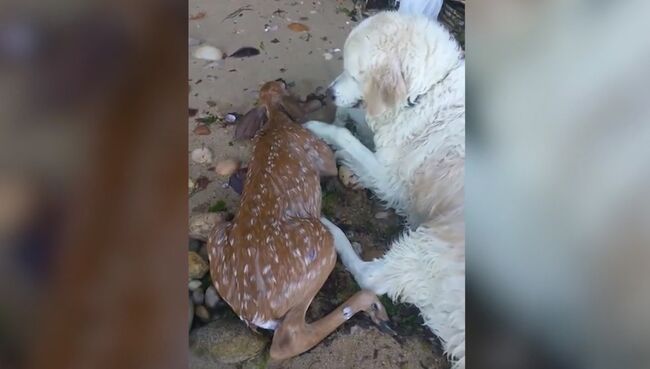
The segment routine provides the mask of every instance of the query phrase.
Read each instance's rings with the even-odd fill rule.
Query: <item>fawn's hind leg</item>
[[[308,325],[305,321],[305,315],[313,297],[289,310],[279,327],[274,335],[270,351],[270,355],[273,360],[283,360],[300,354],[315,346],[360,310],[368,313],[373,321],[379,326],[382,331],[392,333],[388,327],[387,323],[389,319],[385,309],[374,293],[367,290],[360,290],[333,311],[319,320]]]

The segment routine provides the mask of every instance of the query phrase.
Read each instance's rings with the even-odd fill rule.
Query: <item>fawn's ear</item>
[[[336,160],[333,152],[330,148],[325,142],[320,139],[315,139],[311,150],[310,151],[310,156],[313,161],[316,165],[319,171],[321,176],[336,176],[338,172],[336,164]]]
[[[254,137],[257,132],[263,125],[268,120],[266,108],[264,106],[260,106],[252,109],[244,115],[236,126],[234,137],[235,140],[250,139]]]

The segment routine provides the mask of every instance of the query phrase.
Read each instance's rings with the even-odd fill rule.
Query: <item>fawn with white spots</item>
[[[243,190],[239,211],[231,222],[216,224],[207,240],[211,275],[218,293],[249,326],[275,330],[270,352],[271,358],[277,360],[293,357],[313,347],[357,312],[365,311],[380,328],[387,328],[388,317],[384,308],[374,293],[364,290],[358,292],[327,316],[313,323],[305,323],[305,314],[314,297],[323,285],[335,266],[337,256],[331,234],[321,222],[321,199],[320,176],[337,174],[334,155],[327,145],[297,123],[287,102],[289,97],[283,82],[275,81],[264,84],[260,91],[261,108],[266,109],[266,123],[254,138],[254,148]]]

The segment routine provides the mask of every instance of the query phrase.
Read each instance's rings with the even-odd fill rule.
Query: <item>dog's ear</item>
[[[407,96],[407,91],[406,84],[399,63],[396,59],[391,61],[371,70],[369,78],[365,84],[364,93],[364,100],[366,104],[367,113],[371,116],[377,116],[389,109],[393,109],[406,100]]]
[[[268,120],[266,108],[264,106],[260,106],[252,109],[243,116],[238,123],[235,129],[234,138],[235,140],[250,139],[254,137],[257,132],[263,125]]]

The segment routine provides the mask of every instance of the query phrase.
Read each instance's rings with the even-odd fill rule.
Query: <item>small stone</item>
[[[189,302],[189,311],[188,309],[189,314],[188,319],[189,320],[188,327],[189,325],[188,329],[191,328],[193,320],[194,312],[194,305],[192,300],[190,297]]]
[[[215,225],[224,221],[225,221],[226,214],[222,212],[216,213],[204,213],[192,215],[189,220],[189,237],[200,240],[207,241],[208,238],[211,231]]]
[[[189,241],[189,251],[191,251],[198,252],[200,249],[202,245],[202,242],[198,240],[190,238]]]
[[[197,305],[202,305],[204,302],[204,293],[201,288],[198,288],[192,291],[192,298],[193,302]]]
[[[331,53],[327,52],[323,53],[323,55],[325,59],[326,60],[330,60],[334,57],[333,56]]]
[[[198,253],[190,251],[188,254],[189,274],[189,279],[201,279],[205,274],[208,271],[209,267],[205,260],[201,257]]]
[[[210,128],[207,125],[203,124],[199,124],[194,128],[193,133],[197,135],[209,135],[211,132]]]
[[[219,175],[225,177],[229,177],[236,172],[240,165],[240,162],[237,160],[228,158],[230,159],[225,159],[217,163],[215,167],[215,172]]]
[[[309,31],[309,27],[306,25],[301,23],[293,22],[288,25],[288,28],[295,32],[307,32]]]
[[[228,123],[234,123],[237,119],[236,115],[229,113],[224,116],[224,120]]]
[[[194,330],[190,334],[189,343],[190,351],[203,359],[214,363],[231,364],[240,363],[258,356],[266,347],[268,343],[268,338],[262,335],[254,334],[244,323],[237,319],[232,319],[222,318],[211,322],[204,326]]]
[[[389,213],[387,212],[379,212],[375,214],[375,218],[378,219],[387,219],[389,217]]]
[[[219,304],[220,300],[220,298],[214,286],[210,286],[205,292],[204,299],[205,305],[209,308],[213,309]]]
[[[209,163],[212,162],[212,153],[209,148],[203,147],[196,149],[192,151],[191,155],[191,159],[195,162],[201,164]]]
[[[197,48],[194,52],[194,57],[198,59],[212,61],[217,61],[223,59],[224,53],[219,49],[215,47],[209,45],[205,45]]]
[[[190,291],[192,291],[198,289],[200,286],[201,288],[202,282],[199,280],[191,280],[190,282],[189,280],[188,287]]]
[[[205,306],[201,305],[197,305],[194,312],[197,317],[202,321],[207,323],[210,319],[210,313]]]
[[[208,251],[207,245],[205,244],[201,246],[198,252],[198,253],[203,259],[204,260],[209,260]]]
[[[352,242],[351,245],[356,254],[359,255],[361,254],[362,250],[361,244],[358,242]]]
[[[351,189],[356,190],[362,189],[362,187],[359,183],[358,178],[347,166],[341,165],[338,172],[338,176],[344,186]]]
[[[253,369],[268,368],[272,368],[273,366],[268,364],[270,358],[268,353],[265,353],[254,358],[246,361],[242,363],[241,369]]]

